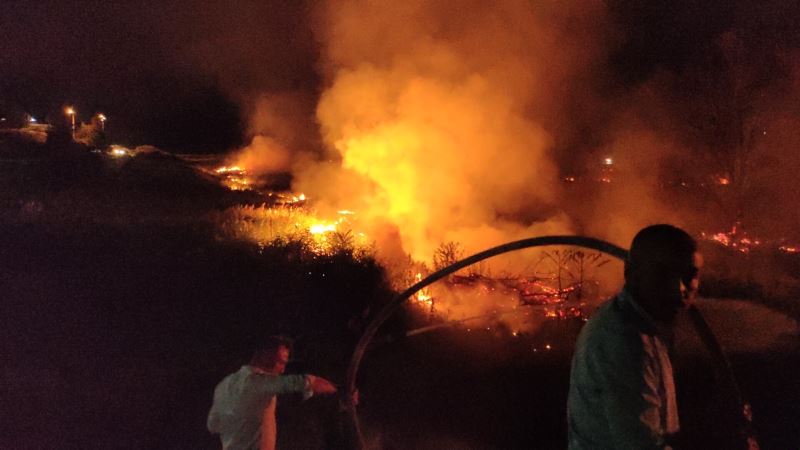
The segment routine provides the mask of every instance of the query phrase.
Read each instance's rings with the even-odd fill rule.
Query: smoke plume
[[[469,0],[453,2],[415,0],[403,3],[346,1],[301,3],[289,5],[250,3],[242,7],[221,7],[203,20],[203,37],[193,46],[196,57],[240,103],[247,116],[246,138],[250,143],[238,157],[253,172],[292,171],[294,189],[308,194],[322,214],[344,209],[355,211],[358,226],[378,242],[378,249],[390,258],[411,254],[416,260],[429,261],[437,244],[458,241],[467,254],[511,239],[551,233],[588,234],[626,245],[638,228],[656,222],[671,222],[695,231],[724,228],[739,220],[769,233],[791,234],[799,221],[794,208],[775,208],[773,204],[799,188],[785,161],[797,140],[796,113],[798,36],[789,14],[775,14],[775,1],[762,7],[735,2],[727,7],[677,10],[644,2],[534,2],[510,0],[489,3]],[[611,183],[597,183],[603,159],[614,158]],[[577,174],[578,184],[561,181]],[[730,184],[715,185],[722,178]]]
[[[299,165],[296,187],[313,197],[336,203],[337,208],[356,209],[362,219],[395,229],[403,249],[418,260],[429,260],[437,244],[449,241],[462,242],[468,253],[512,239],[537,234],[570,232],[573,224],[559,206],[561,186],[553,152],[553,135],[542,125],[562,113],[559,108],[564,84],[575,78],[599,57],[597,22],[602,20],[601,3],[590,3],[581,8],[534,7],[523,1],[450,3],[414,1],[400,4],[351,2],[337,2],[322,10],[317,19],[327,85],[316,110],[328,158],[339,161],[342,173],[335,177],[316,166]],[[572,22],[575,33],[557,27]],[[344,178],[349,180],[340,186],[330,181]]]

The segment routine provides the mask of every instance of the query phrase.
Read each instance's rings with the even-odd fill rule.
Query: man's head
[[[626,289],[633,295],[638,304],[656,320],[662,322],[671,322],[684,305],[683,301],[693,296],[699,285],[698,277],[703,258],[697,251],[697,245],[693,238],[684,231],[671,225],[661,224],[647,227],[641,230],[633,239],[625,266]]]
[[[250,364],[272,374],[279,375],[283,373],[289,360],[290,353],[292,349],[292,343],[291,339],[281,336],[270,336],[262,341],[253,353]]]

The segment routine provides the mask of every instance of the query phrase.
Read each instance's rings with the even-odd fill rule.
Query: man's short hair
[[[684,230],[668,224],[659,224],[646,227],[639,231],[633,239],[625,265],[626,280],[632,271],[640,267],[654,265],[660,265],[667,269],[681,270],[680,264],[697,251],[696,241]]]
[[[252,360],[265,361],[275,356],[280,348],[284,347],[291,351],[293,348],[293,341],[291,338],[281,335],[273,335],[261,339],[255,346],[252,356]]]

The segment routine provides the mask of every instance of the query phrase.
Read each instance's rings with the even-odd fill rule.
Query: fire
[[[725,246],[729,246],[731,242],[731,238],[729,234],[728,233],[720,232],[722,233],[717,233],[711,236],[711,239],[720,243]]]
[[[246,172],[245,171],[242,167],[238,166],[223,166],[218,168],[214,171],[218,174],[227,174],[232,173],[238,175],[242,175]]]
[[[417,303],[424,306],[429,307],[433,310],[433,297],[429,293],[429,288],[423,288],[415,293],[414,297]],[[421,273],[417,273],[415,276],[415,282],[419,282],[423,279]]]
[[[272,203],[258,206],[250,205],[241,205],[231,208],[215,216],[222,233],[232,238],[252,241],[263,247],[277,241],[295,241],[308,243],[310,251],[319,254],[327,254],[340,250],[367,250],[371,244],[366,234],[355,230],[355,213],[348,216],[339,214],[337,218],[329,219],[321,216],[305,202],[305,196],[300,200],[301,195],[291,194],[271,193],[268,197]]]
[[[768,247],[771,249],[791,254],[800,253],[800,246],[796,245],[787,244],[786,239],[772,240],[766,240],[752,236],[741,230],[741,224],[737,223],[733,225],[729,231],[710,234],[705,233],[701,233],[701,239],[715,242],[723,246],[734,249],[739,252],[746,254],[757,248]]]
[[[376,224],[384,224],[396,230],[401,249],[417,261],[429,261],[437,245],[448,240],[471,243],[468,251],[475,251],[529,234],[526,225],[492,219],[501,215],[511,216],[515,213],[553,203],[559,186],[555,165],[546,157],[550,141],[543,129],[525,118],[517,97],[470,70],[462,75],[450,73],[440,79],[434,76],[422,76],[408,71],[402,66],[381,68],[360,66],[354,70],[341,70],[331,86],[322,96],[317,111],[325,143],[341,159],[341,183],[333,187],[319,176],[331,173],[314,168],[299,178],[304,189],[313,189],[315,197],[327,199],[340,210],[342,197],[354,198],[359,212]]]
[[[329,232],[333,232],[337,231],[337,223],[322,223],[318,223],[312,224],[309,228],[309,232],[315,235],[324,234]]]
[[[221,177],[222,184],[232,190],[246,190],[251,189],[252,182],[247,176],[247,171],[243,167],[236,165],[231,166],[222,166],[215,169],[214,173]]]
[[[353,227],[357,212],[347,209],[338,210],[333,218],[320,216],[305,193],[277,192],[258,190],[254,187],[246,168],[241,165],[223,165],[212,170],[200,169],[215,174],[223,185],[232,190],[253,190],[264,195],[266,201],[261,206],[241,205],[230,209],[217,218],[224,233],[234,238],[251,240],[263,246],[277,240],[300,241],[310,243],[312,252],[324,254],[346,247],[367,248],[370,244],[367,235],[360,231],[354,232]]]

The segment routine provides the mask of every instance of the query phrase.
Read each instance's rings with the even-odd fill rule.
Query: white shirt
[[[208,416],[207,425],[209,431],[220,435],[224,450],[274,450],[276,439],[276,428],[275,415],[276,395],[294,392],[310,392],[309,388],[312,380],[310,375],[278,375],[270,374],[253,366],[243,365],[240,370],[224,378],[215,388],[213,404]]]

